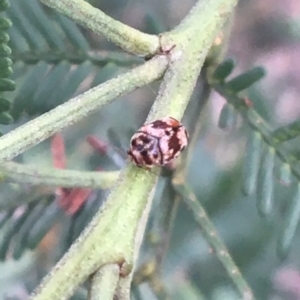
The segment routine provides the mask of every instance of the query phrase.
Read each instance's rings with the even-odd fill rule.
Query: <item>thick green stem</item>
[[[154,55],[157,51],[159,47],[159,40],[157,36],[146,34],[128,26],[108,16],[100,10],[94,7],[87,2],[82,0],[39,0],[43,3],[59,12],[64,14],[81,25],[89,29],[98,34],[103,34],[106,38],[126,51],[141,56],[145,56]]]
[[[155,117],[172,116],[180,120],[186,107],[186,101],[192,94],[198,76],[207,54],[216,36],[224,23],[229,16],[238,0],[208,0],[206,1],[198,1],[192,10],[179,26],[172,31],[161,36],[162,49],[168,49],[173,46],[175,47],[171,54],[171,58],[172,62],[164,77],[163,88],[164,93],[160,93],[158,100],[163,97],[163,101],[156,101],[152,108],[152,114],[149,115],[148,122],[155,111]]]
[[[118,281],[119,281],[119,275],[120,269],[118,265],[116,264],[109,264],[103,266],[92,276],[91,285],[90,295],[89,300],[112,300],[114,296]]]
[[[51,168],[44,168],[27,165],[23,165],[13,162],[8,162],[0,165],[0,172],[2,179],[10,179],[16,182],[34,185],[39,185],[57,187],[77,187],[99,189],[106,189],[111,188],[118,178],[119,173],[118,171],[102,172],[74,171],[76,170],[66,170]]]
[[[152,197],[151,192],[155,186],[157,177],[151,172],[134,167],[130,162],[121,173],[118,183],[111,193],[101,211],[97,213],[86,229],[52,271],[43,281],[40,287],[36,290],[31,299],[38,300],[60,300],[67,299],[79,284],[104,264],[117,263],[121,266],[121,272],[125,279],[131,273],[134,257],[136,236],[139,222],[146,207],[151,204]],[[147,119],[152,120],[166,116],[171,116],[181,119],[187,105],[204,60],[216,35],[225,21],[228,13],[234,8],[237,0],[211,0],[209,1],[198,1],[204,5],[197,4],[185,22],[181,32],[177,31],[169,34],[163,47],[176,46],[170,54],[171,63],[166,75],[155,103]]]
[[[121,273],[124,278],[130,273],[132,267],[136,230],[142,214],[148,201],[148,197],[152,190],[156,181],[155,174],[137,168],[130,163],[122,172],[118,183],[108,198],[101,211],[97,213],[89,225],[66,254],[48,276],[43,280],[41,285],[35,292],[31,299],[58,300],[67,299],[81,282],[103,265],[111,263],[118,263],[121,268]]]

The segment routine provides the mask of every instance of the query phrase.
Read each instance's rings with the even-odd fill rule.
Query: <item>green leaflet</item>
[[[68,61],[62,61],[62,62],[54,66],[49,71],[43,78],[43,84],[39,84],[38,88],[34,92],[30,102],[30,106],[27,111],[32,115],[39,114],[41,112],[45,112],[45,105],[47,108],[47,103],[53,92],[60,87],[60,86],[69,72],[71,67]]]
[[[0,98],[0,112],[6,111],[10,108],[10,104],[11,104],[9,100],[5,98],[1,97]]]
[[[27,243],[27,247],[30,249],[35,249],[39,243],[46,234],[50,229],[57,221],[57,220],[63,213],[63,212],[59,206],[57,205],[56,201],[52,201],[47,207],[47,208],[36,222],[33,227],[32,227],[28,237]]]
[[[258,132],[254,131],[253,130],[248,138],[248,139],[246,147],[246,152],[244,160],[243,181],[243,192],[247,195],[251,195],[256,190],[258,170],[259,170],[260,159],[261,151],[262,140],[261,136]]]
[[[41,201],[41,199],[37,199],[37,203],[30,211],[26,217],[26,219],[23,224],[19,231],[16,234],[14,238],[13,252],[12,253],[13,258],[17,260],[21,258],[22,255],[27,248],[27,240],[29,236],[30,232],[32,228],[41,216],[43,216],[44,211],[47,209],[47,205],[46,205],[45,201]]]
[[[215,80],[222,82],[230,75],[233,70],[235,66],[235,61],[232,59],[228,59],[218,65],[213,74],[212,77]]]
[[[298,226],[300,218],[300,183],[297,183],[297,187],[293,196],[288,205],[288,209],[285,215],[285,218],[282,226],[282,230],[279,239],[277,247],[278,255],[282,257],[286,256],[290,248]]]
[[[45,111],[47,111],[68,100],[72,97],[76,91],[78,87],[90,73],[92,68],[92,64],[88,61],[86,61],[86,62],[77,66],[75,70],[68,72],[64,79],[57,88],[52,93],[47,100],[47,103],[45,103],[46,107],[45,106]]]
[[[4,212],[1,212],[0,227],[1,230],[2,228],[7,222],[10,218],[14,212],[14,209],[11,209]]]
[[[222,129],[231,129],[235,126],[237,118],[237,114],[234,108],[231,104],[225,103],[221,111],[218,123],[218,126]]]
[[[275,162],[275,153],[274,149],[270,147],[266,147],[264,151],[261,163],[259,169],[256,195],[257,193],[257,204],[258,212],[263,216],[267,216],[272,212],[274,203],[274,185],[273,174]]]
[[[1,112],[3,113],[0,113],[0,123],[6,125],[11,124],[13,122],[13,118],[12,117],[9,113],[5,112]]]
[[[9,40],[9,36],[6,31],[12,26],[12,22],[7,18],[0,16],[0,124],[6,125],[12,123],[13,119],[9,112],[10,106],[10,102],[4,97],[2,97],[1,92],[11,91],[15,90],[16,86],[15,81],[8,79],[12,74],[12,61],[9,57],[11,54],[11,49],[7,45]],[[9,6],[9,1],[2,0],[4,1],[0,1],[0,12],[6,11]]]
[[[12,113],[15,118],[19,117],[22,112],[26,109],[26,110],[30,109],[31,105],[31,101],[30,101],[33,97],[33,96],[39,85],[40,80],[45,76],[48,70],[48,66],[46,62],[40,62],[35,65],[29,70],[23,83],[19,89],[16,96],[15,97],[14,103],[12,109]]]
[[[14,216],[11,217],[9,221],[7,230],[5,232],[4,236],[1,241],[0,252],[0,261],[4,260],[6,258],[7,252],[9,249],[11,242],[13,238],[19,231],[22,227],[23,225],[26,221],[28,216],[31,214],[31,210],[34,208],[37,203],[33,202],[28,205],[24,207],[23,206],[24,211],[20,217]]]
[[[11,48],[4,44],[0,44],[0,57],[5,57],[11,55]]]
[[[5,30],[9,29],[12,25],[12,23],[9,19],[1,17],[0,18],[0,30]]]
[[[0,78],[0,91],[14,91],[16,87],[16,86],[15,82],[9,79],[4,78]]]
[[[265,71],[266,70],[261,67],[256,67],[234,78],[226,83],[226,88],[232,92],[232,93],[236,93],[241,91],[249,87],[259,80],[264,77],[266,73]]]

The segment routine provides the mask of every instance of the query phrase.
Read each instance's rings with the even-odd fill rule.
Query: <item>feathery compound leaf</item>
[[[54,11],[49,12],[36,0],[14,0],[7,14],[14,22],[14,26],[8,30],[11,37],[12,57],[15,73],[17,63],[23,62],[26,73],[20,74],[14,79],[18,81],[18,91],[15,91],[13,107],[10,111],[15,118],[21,117],[21,113],[25,112],[30,115],[36,115],[44,113],[70,99],[77,91],[79,87],[82,87],[81,92],[89,88],[104,78],[100,68],[107,65],[107,63],[116,61],[119,64],[128,66],[136,62],[127,58],[130,63],[125,63],[124,54],[116,53],[118,54],[110,53],[98,54],[91,47],[89,42],[75,23],[64,16]],[[84,86],[80,84],[89,76],[89,79]],[[12,71],[4,73],[8,76]],[[119,66],[115,66],[115,71]]]
[[[40,51],[41,52],[46,48],[47,44],[41,32],[35,27],[31,24],[31,16],[30,18],[25,15],[24,14],[22,10],[23,5],[21,5],[19,1],[12,1],[12,6],[8,9],[7,14],[8,16],[12,21],[14,25],[13,27],[17,27],[17,28],[21,34],[26,40],[30,48],[31,49],[35,51]]]
[[[277,247],[278,253],[278,255],[282,258],[286,256],[291,246],[293,238],[294,238],[299,221],[300,217],[300,183],[297,183],[297,188],[293,197],[286,213],[284,222],[282,228],[282,232],[281,232]]]
[[[45,112],[45,107],[46,107],[45,103],[47,103],[48,99],[56,89],[59,89],[61,83],[67,75],[71,67],[69,63],[64,61],[57,65],[52,68],[43,79],[43,84],[39,85],[36,92],[35,92],[30,104],[31,104],[27,111],[32,115]]]
[[[15,118],[18,117],[23,110],[30,108],[31,100],[38,87],[40,83],[42,78],[45,76],[48,71],[48,66],[46,62],[40,62],[30,69],[23,84],[16,95],[12,110],[12,113]]]
[[[273,174],[275,162],[275,150],[270,147],[266,147],[263,154],[262,161],[259,168],[257,187],[257,205],[258,211],[262,216],[266,216],[270,214],[273,208],[273,199],[274,185]]]
[[[57,34],[56,30],[53,30],[53,23],[41,7],[40,3],[35,0],[28,0],[23,2],[20,6],[25,16],[31,16],[30,21],[33,26],[39,30],[45,39],[49,47],[57,51],[66,51],[65,45],[60,35]]]
[[[88,61],[83,64],[77,66],[75,70],[72,71],[67,74],[66,75],[60,84],[47,99],[45,109],[46,111],[52,109],[58,105],[70,99],[72,95],[74,95],[79,86],[82,82],[90,73],[92,69],[92,64]]]
[[[15,117],[20,117],[21,113],[25,112],[31,115],[41,114],[70,99],[87,76],[95,73],[96,63],[91,65],[90,45],[76,24],[60,14],[53,12],[50,14],[46,12],[41,4],[36,0],[14,0],[7,14],[15,24],[9,31],[12,37],[11,43],[13,50],[13,61],[18,62],[22,61],[25,65],[27,73],[19,76],[24,76],[18,83],[21,85],[16,93],[15,102],[11,111]],[[102,64],[105,64],[105,57],[103,60]]]
[[[222,82],[230,75],[233,70],[235,66],[235,62],[233,59],[229,58],[218,65],[213,74],[212,77],[215,80]]]
[[[261,67],[256,67],[234,78],[226,83],[225,87],[229,90],[234,93],[236,93],[245,89],[249,87],[259,80],[263,77],[264,77],[266,73],[265,71],[266,70]]]
[[[249,136],[247,141],[245,158],[244,159],[243,182],[243,192],[247,195],[251,195],[256,189],[258,172],[260,161],[262,143],[262,139],[260,134],[256,131],[252,131]]]
[[[3,44],[7,44],[10,39],[9,35],[5,32],[1,31],[0,32],[0,43]]]
[[[0,17],[0,113],[0,123],[5,125],[9,124],[13,122],[13,118],[11,116],[8,112],[10,108],[10,101],[6,101],[6,99],[1,96],[1,92],[10,91],[14,91],[16,86],[14,81],[8,79],[12,74],[12,60],[8,57],[11,53],[10,48],[5,44],[9,41],[9,37],[5,31],[9,29],[12,24],[10,20],[6,18]],[[9,1],[0,1],[0,11],[5,11],[9,6]]]
[[[218,126],[222,129],[231,129],[235,126],[237,118],[237,114],[234,108],[231,104],[225,103],[221,111],[218,123]]]
[[[80,48],[81,52],[85,52],[89,50],[90,48],[88,41],[85,38],[82,33],[76,25],[76,24],[60,14],[56,14],[55,17],[59,25],[63,30],[65,35],[69,40],[69,43],[76,49]]]

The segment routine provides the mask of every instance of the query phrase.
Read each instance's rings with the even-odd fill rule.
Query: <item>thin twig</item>
[[[199,201],[196,196],[183,180],[183,178],[178,176],[177,178],[174,178],[173,183],[175,188],[178,193],[182,198],[186,204],[191,210],[197,223],[200,225],[201,231],[205,237],[205,240],[208,242],[215,252],[217,257],[223,265],[233,282],[236,286],[244,300],[253,300],[255,299],[252,291],[243,277],[238,268],[232,259],[225,245],[219,236],[215,227],[208,217],[205,210]]]
[[[0,173],[2,179],[10,179],[16,182],[34,185],[39,185],[55,187],[68,187],[66,188],[76,187],[98,189],[110,189],[116,181],[119,175],[119,171],[106,171],[101,172],[68,170],[52,168],[42,167],[37,168],[36,166],[19,164],[14,162],[8,162],[0,165]]]
[[[82,0],[39,0],[44,4],[67,16],[81,25],[89,29],[98,34],[102,34],[109,40],[127,52],[142,56],[154,55],[157,51],[159,47],[159,41],[158,36],[146,34],[120,22],[115,20],[104,13],[87,2]]]

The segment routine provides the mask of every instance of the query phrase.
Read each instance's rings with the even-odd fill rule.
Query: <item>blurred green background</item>
[[[284,260],[277,258],[276,243],[281,228],[285,204],[290,198],[291,190],[286,186],[276,183],[276,210],[269,219],[262,218],[257,214],[255,196],[245,197],[241,190],[242,182],[241,178],[245,145],[248,129],[239,118],[237,128],[230,131],[221,130],[217,125],[220,112],[225,100],[214,92],[201,113],[202,122],[199,138],[195,147],[187,176],[187,182],[206,209],[234,260],[253,289],[257,299],[287,300],[300,299],[300,238],[297,232],[290,252]],[[15,118],[15,123],[5,126],[1,124],[1,130],[5,133],[92,87],[138,64],[143,61],[123,53],[104,39],[82,28],[77,27],[69,20],[43,7],[35,0],[11,0],[11,7],[4,13],[14,24],[9,31],[14,73],[12,77],[16,82],[17,90],[6,94],[12,101],[11,113]],[[0,222],[7,216],[7,221],[0,231],[1,246],[0,279],[0,299],[27,299],[28,295],[66,250],[107,196],[108,191],[94,191],[85,204],[74,216],[67,216],[53,200],[56,191],[4,181],[0,185]],[[245,92],[257,109],[273,128],[292,122],[300,117],[299,53],[300,47],[300,2],[295,0],[241,0],[237,9],[226,56],[234,58],[238,63],[233,75],[238,74],[258,64],[266,68],[268,76]],[[173,230],[169,250],[163,263],[162,280],[172,299],[200,299],[202,293],[204,299],[240,299],[230,279],[202,236],[201,231],[184,203],[180,203]],[[142,125],[153,102],[159,83],[154,83],[119,99],[88,118],[62,131],[65,144],[68,168],[79,170],[116,170],[124,166],[124,158],[110,146],[107,155],[96,153],[86,140],[87,136],[94,135],[102,141],[125,151],[132,133]],[[118,0],[102,1],[92,0],[88,1],[114,18],[148,33],[157,33],[169,30],[176,26],[188,12],[196,1],[156,0]],[[15,161],[42,166],[53,166],[49,139],[18,157]],[[30,222],[20,218],[33,209],[41,213],[31,217],[38,226],[45,226],[44,234],[35,228],[40,238],[45,237],[33,250],[29,250],[25,236],[31,231]],[[165,197],[173,197],[161,193],[167,178],[161,177],[156,194],[147,232],[155,234],[158,216]],[[199,80],[192,100],[183,121],[187,125],[197,104],[203,87]],[[153,249],[147,233],[139,260],[143,264],[153,257]],[[141,299],[157,299],[146,281],[139,286]],[[71,299],[86,299],[86,290],[84,286]],[[15,245],[19,245],[19,258],[14,253]],[[26,205],[26,200],[39,204]],[[298,144],[296,139],[293,144],[296,149]]]

